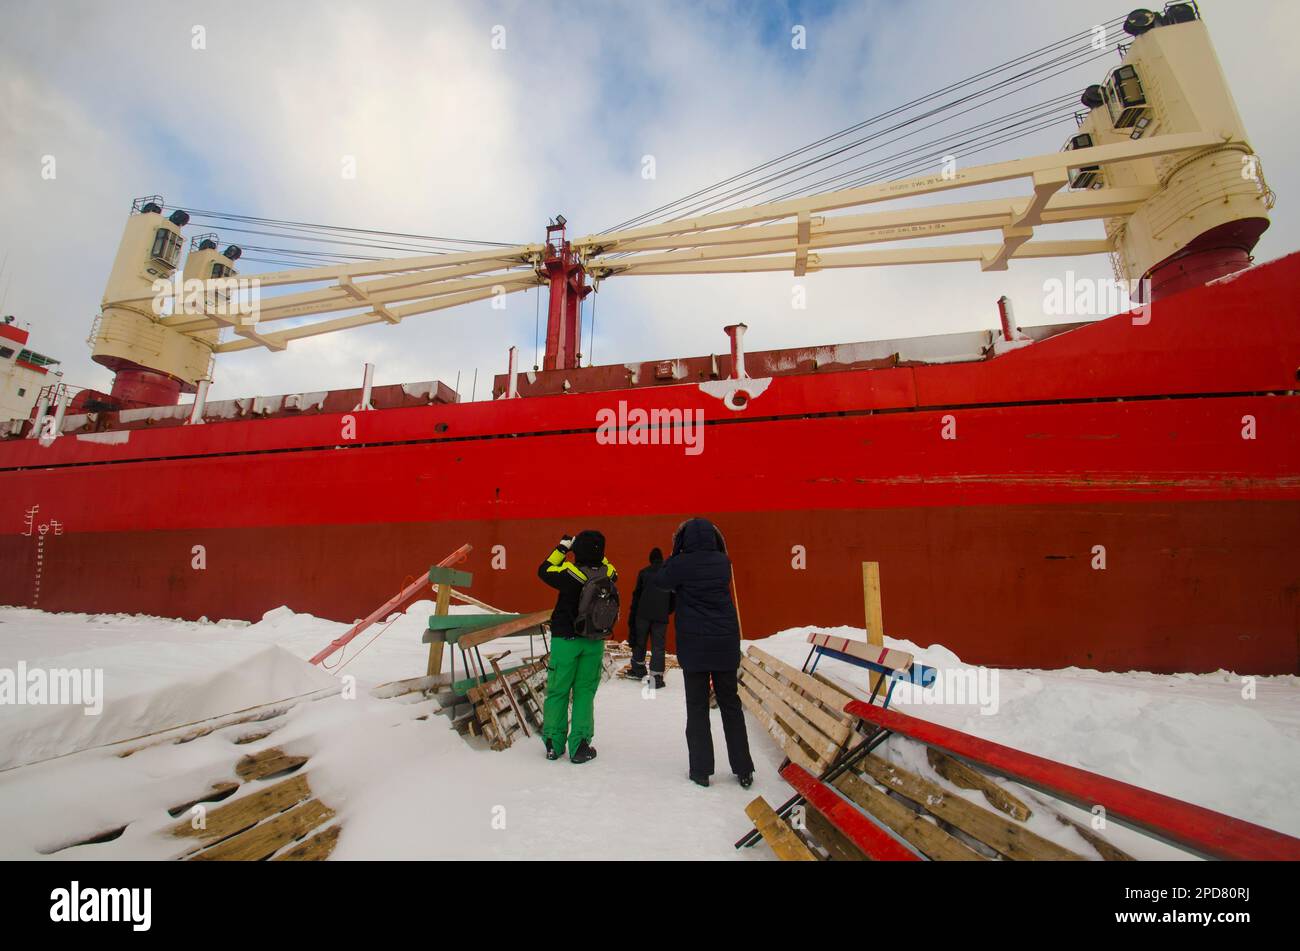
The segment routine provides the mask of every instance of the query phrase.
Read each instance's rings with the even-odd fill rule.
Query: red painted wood
[[[790,763],[780,772],[782,777],[838,830],[850,839],[869,858],[879,861],[921,861],[920,857],[899,842],[798,764]]]
[[[1210,858],[1242,860],[1300,860],[1300,839],[1201,807],[1091,772],[1030,754],[921,719],[853,700],[844,709],[860,719],[908,737],[1090,811],[1095,805],[1104,807],[1107,817]]]

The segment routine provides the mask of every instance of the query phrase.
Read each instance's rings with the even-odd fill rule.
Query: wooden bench
[[[888,707],[894,688],[898,682],[905,681],[924,688],[933,685],[938,673],[934,668],[916,663],[913,656],[907,652],[875,645],[866,642],[823,633],[809,633],[807,640],[811,647],[804,665],[804,671],[812,675],[822,658],[828,656],[884,676],[874,678],[871,700],[875,698],[883,681],[888,684],[882,706]]]

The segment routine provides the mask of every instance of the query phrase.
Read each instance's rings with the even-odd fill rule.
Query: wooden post
[[[733,603],[736,611],[739,631],[742,642],[744,638],[743,629],[743,624],[741,620],[738,593],[738,587],[733,566],[731,574],[731,580]]]
[[[431,642],[430,647],[426,676],[433,676],[441,672],[444,639]],[[444,582],[437,585],[435,616],[444,616],[448,614],[451,594],[451,587],[449,583]]]
[[[879,564],[873,561],[862,563],[867,638],[868,644],[883,647],[883,624]],[[881,675],[873,672],[870,677],[871,690],[875,691]]]

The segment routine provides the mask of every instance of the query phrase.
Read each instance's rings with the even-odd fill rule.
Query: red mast
[[[550,282],[546,346],[542,369],[547,370],[575,368],[578,364],[580,353],[581,319],[580,303],[594,289],[586,284],[586,274],[566,238],[566,219],[560,214],[547,227],[547,250],[543,265]]]

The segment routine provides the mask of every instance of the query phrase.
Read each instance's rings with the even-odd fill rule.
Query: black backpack
[[[606,639],[612,634],[620,613],[620,603],[617,587],[603,566],[578,566],[580,571],[587,577],[580,592],[574,626],[575,633],[582,637],[594,639]]]

